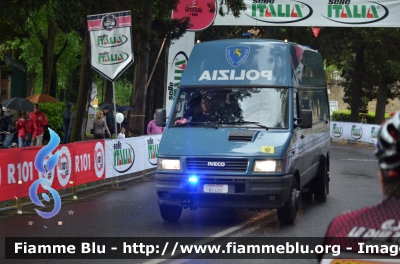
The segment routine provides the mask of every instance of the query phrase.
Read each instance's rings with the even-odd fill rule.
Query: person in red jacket
[[[48,125],[48,121],[45,114],[44,113],[40,111],[40,107],[38,104],[34,104],[34,108],[33,112],[30,112],[30,116],[34,121],[36,125],[37,132],[36,139],[36,146],[42,146],[42,143],[44,131],[44,127]]]
[[[18,144],[20,148],[26,146],[28,147],[33,145],[32,144],[33,140],[36,138],[37,132],[36,124],[32,118],[30,116],[28,112],[21,111],[21,115],[16,122],[15,129],[18,130]]]

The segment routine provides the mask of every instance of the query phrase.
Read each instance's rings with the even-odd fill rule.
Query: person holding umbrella
[[[11,143],[13,138],[16,131],[10,116],[4,111],[3,110],[3,106],[4,105],[0,104],[0,142],[3,142],[3,148],[8,148]]]
[[[37,132],[36,141],[36,146],[42,146],[42,143],[44,131],[44,127],[49,124],[45,114],[44,113],[40,111],[40,107],[39,104],[34,104],[34,107],[33,112],[30,113],[30,116],[34,121],[36,125]]]

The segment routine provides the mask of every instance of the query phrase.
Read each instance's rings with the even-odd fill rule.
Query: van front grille
[[[248,159],[219,159],[197,158],[187,158],[186,161],[188,171],[219,171],[242,172],[246,172],[248,164]]]

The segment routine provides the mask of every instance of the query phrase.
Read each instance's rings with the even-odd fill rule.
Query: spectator
[[[104,114],[105,118],[106,116],[106,121],[108,129],[109,129],[110,135],[106,134],[106,138],[111,138],[114,133],[115,135],[115,118],[113,112],[110,112],[108,106],[105,106],[103,110]]]
[[[120,132],[117,137],[119,139],[121,139],[125,138],[125,129],[126,128],[122,127]]]
[[[62,144],[66,144],[68,140],[69,128],[71,112],[71,104],[67,103],[66,105],[66,109],[64,111],[62,115],[63,123],[63,127],[64,135],[63,139]]]
[[[68,127],[68,136],[67,143],[70,143],[70,140],[73,126],[74,118],[76,111],[76,106],[74,106],[76,105],[72,106],[71,110],[70,121]]]
[[[364,114],[361,114],[360,121],[361,123],[365,123],[366,125],[367,121],[366,118]]]
[[[326,245],[339,245],[344,249],[351,248],[354,254],[358,249],[358,243],[362,242],[376,244],[376,242],[384,244],[389,243],[391,238],[399,228],[400,214],[400,115],[400,110],[390,119],[383,124],[378,134],[378,141],[376,154],[379,166],[378,175],[381,189],[384,195],[384,199],[378,205],[348,212],[337,217],[332,221],[327,231],[324,243]]]
[[[18,130],[18,146],[19,148],[24,147],[28,147],[32,146],[32,142],[36,137],[37,131],[36,124],[30,116],[29,113],[30,112],[26,112],[22,111],[20,116],[16,122],[15,129]]]
[[[0,103],[0,142],[3,142],[3,148],[8,148],[13,140],[14,134],[16,131],[13,122],[11,118],[4,110],[2,105]]]
[[[154,119],[149,122],[147,128],[147,134],[162,134],[164,131],[164,127],[160,127],[156,125],[156,120],[155,122],[156,116],[156,114],[155,113],[153,117]]]
[[[97,112],[95,120],[93,121],[93,125],[94,139],[104,139],[105,137],[105,133],[109,135],[107,136],[110,137],[110,132],[107,125],[106,121],[104,118],[104,114],[102,111],[98,111],[100,112]]]
[[[40,111],[40,107],[38,104],[34,104],[34,108],[33,112],[30,112],[30,116],[33,120],[35,122],[37,131],[36,142],[35,146],[42,146],[42,143],[44,131],[44,127],[48,125],[48,121],[45,114],[44,113]]]

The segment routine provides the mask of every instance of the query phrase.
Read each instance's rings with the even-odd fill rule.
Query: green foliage
[[[332,116],[332,121],[349,122],[350,122],[350,118],[351,112],[350,110],[336,110],[338,111],[333,111]],[[368,124],[374,124],[375,116],[375,112],[367,112],[369,113],[365,113],[364,115],[366,118]],[[385,113],[385,119],[386,119],[390,117],[390,113]],[[364,113],[360,113],[359,116],[361,120],[361,115]]]
[[[42,112],[44,112],[47,118],[48,122],[48,127],[55,131],[62,139],[63,135],[63,125],[62,114],[66,108],[66,104],[62,102],[57,102],[59,103],[40,103],[40,108]],[[45,131],[44,137],[45,139],[49,139],[49,133],[47,129]]]

